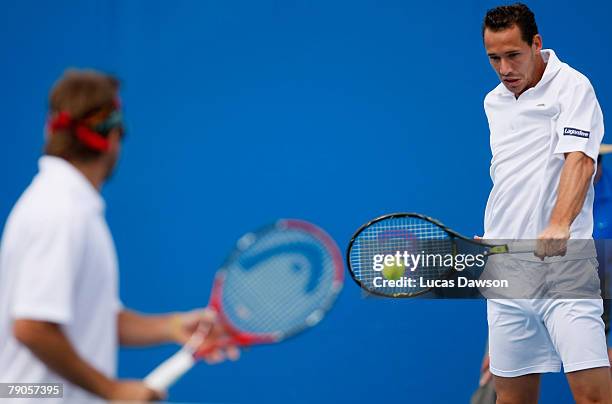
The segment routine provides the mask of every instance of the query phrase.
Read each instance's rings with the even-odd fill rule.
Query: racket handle
[[[508,244],[508,251],[510,254],[519,253],[533,253],[536,249],[537,240],[523,240],[521,241],[515,241]]]
[[[182,349],[156,367],[149,375],[145,377],[144,381],[147,386],[157,391],[164,392],[189,370],[192,368],[195,363],[192,353],[185,349]]]

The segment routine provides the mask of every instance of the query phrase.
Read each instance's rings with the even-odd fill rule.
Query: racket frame
[[[243,235],[238,241],[234,249],[228,256],[224,263],[216,273],[209,301],[209,307],[215,311],[218,319],[230,335],[234,344],[243,347],[261,344],[267,344],[279,342],[304,331],[320,322],[333,305],[342,288],[344,280],[344,266],[341,253],[335,241],[323,230],[311,223],[296,219],[280,219],[253,232]],[[288,229],[297,229],[308,233],[322,242],[331,256],[334,269],[334,276],[331,287],[331,292],[323,303],[307,317],[303,324],[283,333],[258,334],[243,332],[233,325],[224,312],[222,302],[223,286],[230,262],[257,240],[258,235],[276,228],[281,230]],[[160,391],[165,391],[173,384],[195,364],[197,359],[212,351],[215,347],[210,347],[205,350],[199,350],[190,348],[188,343],[172,356],[156,367],[145,379],[145,383],[150,387]],[[208,327],[205,332],[199,331],[201,335],[192,338],[204,340],[212,328]]]
[[[302,332],[318,323],[331,308],[342,288],[344,280],[344,266],[341,252],[335,242],[325,231],[311,223],[297,219],[280,219],[273,223],[253,232],[245,234],[237,243],[234,250],[228,257],[216,274],[210,299],[209,306],[216,311],[221,322],[233,339],[232,342],[239,346],[244,347],[261,344],[269,344],[279,342]],[[222,303],[223,299],[223,286],[229,263],[235,260],[236,256],[243,252],[258,239],[259,235],[272,229],[286,230],[294,229],[304,231],[320,241],[331,255],[334,268],[334,277],[331,288],[332,292],[327,298],[306,320],[303,324],[283,333],[258,334],[241,331],[232,323],[224,312]]]

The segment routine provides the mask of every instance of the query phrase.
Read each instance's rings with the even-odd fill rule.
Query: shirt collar
[[[84,175],[74,165],[62,158],[46,155],[39,158],[39,172],[44,175],[48,175],[60,181],[68,189],[77,193],[81,197],[85,199],[96,211],[103,212],[105,208],[105,203],[99,192]]]
[[[532,88],[526,91],[537,89],[544,85],[548,82],[554,77],[562,67],[562,62],[558,58],[555,53],[552,49],[541,49],[541,55],[543,59],[546,64],[545,70],[542,77],[538,83]],[[509,95],[513,96],[515,95],[502,84],[504,83],[500,83],[496,89],[496,93],[500,95]]]

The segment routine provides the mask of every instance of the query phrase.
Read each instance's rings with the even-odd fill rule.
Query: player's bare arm
[[[541,258],[553,256],[565,255],[568,240],[570,236],[570,228],[572,223],[581,210],[595,170],[594,161],[582,152],[573,152],[565,154],[565,161],[559,182],[557,200],[551,215],[548,227],[540,234],[535,255]]]
[[[100,397],[110,400],[154,400],[162,398],[158,393],[145,386],[141,381],[120,381],[111,379],[106,376],[90,365],[80,357],[58,324],[42,321],[20,319],[14,322],[13,332],[18,341],[24,345],[40,360],[51,369],[67,380]]]
[[[162,343],[185,343],[189,336],[187,329],[195,320],[191,317],[200,316],[198,312],[182,314],[184,313],[153,315],[146,315],[130,310],[122,310],[118,315],[118,324],[119,340],[121,345],[136,346],[156,345]]]

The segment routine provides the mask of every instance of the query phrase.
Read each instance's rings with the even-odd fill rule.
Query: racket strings
[[[293,280],[279,276],[272,279],[259,278],[254,281],[250,290],[251,294],[247,293],[242,297],[244,301],[248,303],[251,311],[257,313],[257,317],[250,319],[253,332],[265,330],[268,332],[274,331],[278,332],[283,329],[290,329],[303,321],[303,317],[309,314],[312,310],[303,299],[296,299],[295,296],[300,296],[302,293],[303,286],[298,283],[293,282]],[[270,273],[276,272],[279,273],[283,271],[283,267],[278,265],[274,268],[269,268]],[[242,307],[238,305],[238,310]]]
[[[353,274],[366,289],[388,295],[402,294],[411,295],[418,293],[424,289],[420,277],[424,280],[425,285],[429,279],[438,279],[445,276],[449,272],[449,268],[444,265],[442,258],[452,253],[452,242],[448,234],[442,229],[436,225],[423,219],[412,217],[397,217],[386,219],[375,223],[362,231],[354,240],[349,253],[349,258]],[[375,256],[380,255],[384,256],[395,255],[398,251],[402,256],[402,264],[405,264],[404,253],[408,255],[409,266],[399,268],[399,272],[404,278],[416,280],[413,284],[402,286],[382,286],[386,270],[398,270],[397,265],[392,268],[385,267],[382,271],[375,271],[374,266]],[[415,259],[421,264],[415,269]]]
[[[267,284],[266,291],[275,290],[273,299],[260,293],[258,296],[259,305],[254,305],[255,301],[250,300],[254,307],[260,315],[252,322],[253,327],[252,331],[257,331],[261,332],[263,330],[280,332],[284,329],[291,329],[304,321],[304,317],[310,314],[313,309],[305,299],[296,299],[295,297],[303,294],[303,284],[294,283],[291,279],[260,279],[259,282]],[[270,270],[284,271],[282,267],[278,267]]]
[[[336,268],[331,251],[319,239],[304,231],[298,230],[286,231],[280,232],[272,232],[257,236],[253,242],[233,260],[226,265],[227,272],[223,288],[223,301],[224,311],[231,323],[242,331],[257,334],[285,335],[306,325],[313,314],[324,309],[330,304],[338,290],[335,283]]]

